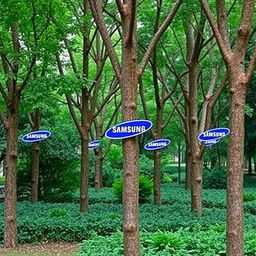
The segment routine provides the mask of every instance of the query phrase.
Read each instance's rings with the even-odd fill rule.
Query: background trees
[[[117,178],[124,177],[123,209],[124,223],[123,223],[125,255],[140,255],[138,210],[139,206],[138,177],[140,173],[154,180],[154,203],[160,206],[162,198],[160,191],[163,181],[175,179],[170,174],[172,170],[171,159],[175,160],[182,151],[186,151],[186,184],[191,193],[191,210],[201,217],[203,211],[202,200],[203,176],[212,177],[218,176],[223,177],[220,187],[225,185],[226,172],[222,170],[228,161],[228,255],[243,254],[243,210],[242,205],[244,118],[245,96],[256,65],[254,15],[255,1],[210,1],[118,0],[114,1],[70,0],[61,1],[53,0],[44,2],[19,0],[17,5],[12,1],[3,1],[0,5],[0,10],[7,15],[0,18],[0,52],[2,64],[0,68],[0,123],[0,163],[6,161],[5,242],[6,247],[14,247],[17,243],[16,220],[16,167],[18,162],[18,188],[28,191],[22,195],[18,192],[19,200],[31,194],[33,203],[39,200],[64,202],[75,200],[80,196],[80,211],[89,213],[89,186],[93,183],[98,192],[103,185],[111,186]],[[154,124],[152,131],[135,138],[126,139],[121,142],[103,139],[106,129],[117,122],[149,118]],[[219,145],[206,149],[198,139],[198,134],[208,129],[222,126],[231,128],[230,141],[227,149],[225,140]],[[246,152],[250,174],[252,170],[253,146],[254,100],[253,89],[248,92],[246,111],[248,115],[246,122]],[[52,131],[52,138],[32,146],[18,143],[18,138],[29,130],[46,129]],[[143,150],[146,142],[161,137],[169,138],[177,147],[171,145],[162,151],[164,157],[160,159],[160,150],[151,154]],[[88,151],[88,141],[102,139],[101,147],[93,151]],[[80,193],[75,192],[80,182]],[[151,168],[154,159],[154,176]],[[28,189],[32,184],[32,194]]]

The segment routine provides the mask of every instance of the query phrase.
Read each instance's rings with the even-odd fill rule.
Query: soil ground
[[[75,256],[76,252],[77,252],[79,247],[77,243],[69,243],[59,242],[57,243],[51,243],[31,244],[20,245],[15,249],[6,249],[2,247],[0,247],[0,255],[9,256],[61,256]]]

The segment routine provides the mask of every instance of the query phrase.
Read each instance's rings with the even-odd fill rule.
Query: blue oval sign
[[[95,149],[99,147],[101,142],[100,140],[97,140],[93,141],[89,143],[88,144],[88,148],[91,149]]]
[[[205,141],[219,139],[229,134],[230,132],[231,131],[227,128],[214,128],[216,129],[212,129],[204,132],[199,135],[198,138],[201,141]]]
[[[203,141],[205,147],[206,146],[207,147],[212,146],[216,144],[221,140],[219,139],[215,139],[211,140]]]
[[[153,125],[151,121],[145,120],[131,120],[133,121],[129,121],[121,123],[112,127],[106,131],[105,135],[107,138],[114,139],[123,139],[133,137],[143,133],[149,130],[152,126]]]
[[[50,135],[51,137],[51,132],[47,131],[36,131],[29,133],[22,137],[22,140],[25,142],[34,142],[41,141],[49,137]]]
[[[170,144],[170,140],[166,139],[159,139],[157,140],[152,141],[148,143],[143,147],[147,150],[155,150],[163,148]]]

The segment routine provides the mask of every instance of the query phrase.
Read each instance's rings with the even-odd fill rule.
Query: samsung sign
[[[88,144],[88,148],[91,149],[97,149],[100,145],[101,141],[100,140],[97,140],[93,141],[89,143]]]
[[[146,144],[144,147],[146,150],[157,150],[165,147],[170,144],[170,140],[166,139],[157,139],[159,140],[152,141]]]
[[[153,125],[151,121],[145,120],[131,120],[133,121],[129,121],[121,123],[112,127],[106,131],[105,135],[107,138],[114,139],[124,139],[136,136],[140,134],[144,133],[149,130],[152,126]]]
[[[214,140],[222,138],[230,133],[230,130],[227,128],[214,128],[216,129],[212,129],[204,132],[199,135],[198,138],[201,141],[205,141]]]
[[[25,142],[34,142],[41,141],[49,137],[50,135],[51,137],[51,132],[47,131],[36,131],[29,133],[22,137],[22,140]]]

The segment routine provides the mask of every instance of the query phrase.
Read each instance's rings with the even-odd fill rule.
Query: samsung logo
[[[170,144],[170,140],[166,139],[157,139],[159,140],[152,141],[146,144],[144,147],[146,150],[155,150],[163,148]]]
[[[35,142],[43,140],[49,137],[50,135],[51,137],[51,132],[47,131],[36,131],[29,133],[22,137],[22,141],[27,142]]]
[[[152,125],[153,125],[151,121],[145,120],[131,120],[133,121],[129,121],[118,124],[112,127],[106,131],[105,135],[107,138],[114,139],[123,139],[133,137],[138,135],[144,133],[150,129],[151,129]]]

